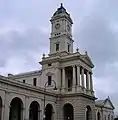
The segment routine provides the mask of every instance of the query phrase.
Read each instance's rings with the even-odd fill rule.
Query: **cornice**
[[[9,79],[3,76],[0,76],[0,82],[6,84],[16,87],[20,87],[19,88],[28,90],[36,92],[40,94],[40,93],[43,94],[50,95],[51,96],[55,96],[56,98],[56,93],[54,92],[50,92],[48,91],[44,92],[44,88],[38,87],[39,86],[34,86],[29,84],[25,84],[19,81],[14,81],[16,80]]]
[[[54,62],[63,62],[61,63],[75,60],[79,60],[89,67],[92,68],[94,67],[94,65],[90,63],[91,64],[88,63],[84,60],[85,58],[84,59],[85,55],[81,55],[80,53],[76,52],[77,53],[72,53],[65,55],[61,55],[61,52],[59,55],[58,53],[56,57],[56,53],[55,56],[50,56],[44,59],[40,62],[39,63],[43,65],[43,64],[47,64],[51,62],[49,61]]]
[[[71,94],[59,94],[58,96],[62,98],[71,97],[80,97],[80,96],[94,100],[98,99],[94,96],[92,96],[82,93],[73,93]]]

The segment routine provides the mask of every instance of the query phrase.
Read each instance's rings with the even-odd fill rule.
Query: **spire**
[[[61,9],[63,7],[63,3],[61,3]]]

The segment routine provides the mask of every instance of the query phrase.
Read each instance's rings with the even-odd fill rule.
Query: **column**
[[[86,88],[88,91],[90,86],[89,83],[89,73],[90,72],[86,71]]]
[[[65,68],[63,68],[62,71],[62,87],[65,88]]]
[[[79,87],[80,85],[80,66],[78,64],[77,69],[77,81]]]
[[[92,77],[92,73],[88,73],[90,74],[90,90],[93,91],[93,84]]]
[[[85,87],[84,76],[84,68],[82,66],[81,71],[81,75],[82,87],[84,88]]]
[[[29,120],[29,110],[30,112],[29,103],[29,97],[26,96],[25,99],[25,120]]]
[[[76,74],[75,65],[71,67],[73,67],[73,85],[75,88],[76,84]]]
[[[10,93],[6,92],[5,98],[5,102],[4,105],[5,103],[4,114],[4,119],[2,120],[9,120],[10,108],[9,103],[10,97],[9,99],[9,94]]]

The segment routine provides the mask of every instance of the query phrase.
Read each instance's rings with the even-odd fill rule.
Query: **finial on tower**
[[[88,55],[88,53],[89,52],[85,51],[85,54]]]
[[[61,3],[61,7],[63,7],[63,3]]]
[[[77,46],[76,52],[79,52],[79,48]]]
[[[45,53],[43,53],[43,58],[42,56],[43,60],[45,57]]]

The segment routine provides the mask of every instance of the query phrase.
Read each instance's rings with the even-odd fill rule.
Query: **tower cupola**
[[[72,32],[72,26],[73,22],[70,16],[70,15],[63,6],[62,2],[61,5],[56,11],[51,18],[51,29],[50,44],[50,55],[54,54],[58,52],[59,54],[59,52],[62,53],[62,52],[67,53],[72,53],[73,51],[73,47]]]

